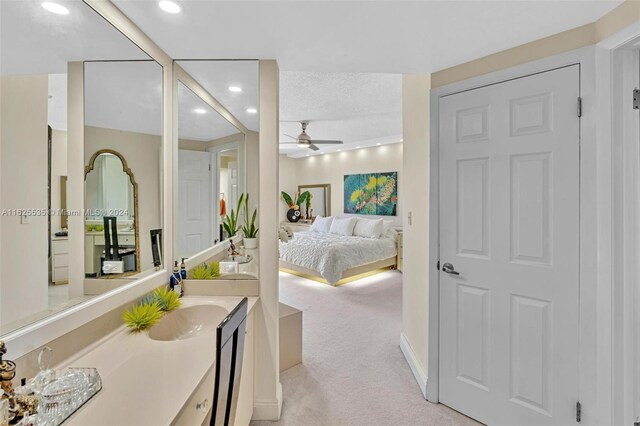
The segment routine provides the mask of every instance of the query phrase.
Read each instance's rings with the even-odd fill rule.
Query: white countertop
[[[103,380],[103,389],[65,423],[69,425],[169,425],[178,414],[205,375],[215,363],[215,333],[206,334],[188,339],[172,341],[157,341],[150,338],[147,331],[132,333],[123,326],[67,361],[56,369],[62,370],[68,367],[96,367]],[[220,305],[230,311],[243,299],[239,296],[189,296],[183,298],[182,307],[206,304]],[[249,311],[255,306],[258,297],[249,297]]]

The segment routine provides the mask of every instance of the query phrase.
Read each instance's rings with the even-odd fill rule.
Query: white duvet
[[[285,243],[281,241],[279,245],[280,257],[285,262],[316,271],[332,285],[342,278],[342,273],[348,269],[395,256],[397,252],[395,239],[391,236],[375,239],[352,236],[343,236],[332,234],[307,231],[294,233],[294,238]]]

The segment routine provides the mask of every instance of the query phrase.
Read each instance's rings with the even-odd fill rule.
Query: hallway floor
[[[303,311],[303,363],[280,374],[284,397],[282,417],[278,423],[253,421],[252,425],[375,425],[474,425],[478,423],[445,406],[425,402],[399,347],[402,319],[402,273],[395,271],[389,271],[338,287],[334,287],[280,272],[280,301]]]

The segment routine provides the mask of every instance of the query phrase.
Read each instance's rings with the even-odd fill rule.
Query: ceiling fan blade
[[[299,138],[286,134],[283,134],[283,135],[293,139],[296,140]]]
[[[343,141],[333,140],[312,140],[311,142],[314,144],[343,144]]]
[[[313,144],[309,144],[309,146],[308,146],[311,150],[318,151],[319,149],[318,147]]]

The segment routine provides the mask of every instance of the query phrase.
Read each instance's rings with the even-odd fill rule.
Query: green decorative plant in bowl
[[[257,215],[257,209],[254,209],[252,216],[249,219],[249,195],[247,194],[244,200],[243,206],[244,218],[245,224],[241,227],[244,234],[244,244],[245,248],[249,249],[253,249],[257,248],[257,236],[259,229],[256,225]]]
[[[309,191],[299,192],[294,193],[295,197],[296,198],[292,198],[287,192],[282,191],[281,193],[282,199],[286,202],[289,207],[287,214],[288,220],[293,223],[298,222],[301,217],[300,206],[301,204],[305,203],[307,199],[310,195]]]
[[[152,303],[145,302],[135,305],[130,310],[123,312],[123,320],[126,326],[136,332],[146,329],[156,324],[163,316],[163,313],[157,301]]]
[[[180,307],[181,306],[181,302],[179,293],[171,290],[168,287],[164,286],[159,288],[154,291],[153,296],[158,305],[161,310],[165,312],[169,312]]]
[[[204,263],[196,267],[190,271],[189,278],[197,280],[211,280],[215,279],[220,276],[219,262],[213,261],[208,264]]]

